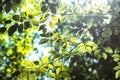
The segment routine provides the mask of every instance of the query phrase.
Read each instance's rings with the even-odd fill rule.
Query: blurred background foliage
[[[0,3],[0,79],[3,80],[47,80],[45,79],[56,80],[119,80],[120,78],[120,20],[120,0],[71,0],[67,1],[59,0],[1,0]],[[34,46],[36,44],[45,47],[49,48],[48,55],[40,53],[41,49],[39,46],[39,48]],[[30,60],[25,57],[31,54],[35,54],[34,52],[43,56],[38,56],[39,59],[35,60]],[[70,4],[65,4],[68,3]]]

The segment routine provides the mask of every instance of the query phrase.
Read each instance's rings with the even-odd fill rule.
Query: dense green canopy
[[[64,3],[62,0],[1,0],[0,3],[0,79],[3,80],[45,80],[45,78],[53,80],[111,80],[120,80],[120,17],[120,0],[70,0],[69,4]],[[43,55],[37,60],[32,61],[26,59],[26,55],[27,56],[31,54],[35,54],[35,53]],[[41,49],[34,46],[36,44],[50,49],[48,51],[49,55],[45,55],[45,53],[38,53]],[[39,43],[36,42],[39,40]]]

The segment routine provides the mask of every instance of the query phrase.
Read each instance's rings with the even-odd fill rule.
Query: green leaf
[[[48,63],[48,56],[43,56],[42,59],[43,64],[44,63]]]
[[[56,77],[55,73],[51,72],[50,74],[49,72],[49,77],[53,78],[57,78]]]
[[[55,47],[54,47],[56,51],[59,51],[60,48],[59,47],[60,44],[58,40],[55,42]]]
[[[29,76],[29,80],[36,80],[34,75],[32,74],[27,75]]]
[[[59,74],[61,72],[61,68],[57,68],[56,70],[56,74]]]
[[[39,44],[43,44],[47,42],[49,39],[45,38],[44,38],[40,40]]]
[[[17,80],[27,80],[27,73],[26,72],[22,72],[18,77]]]
[[[95,44],[92,49],[94,52],[98,47],[98,45]]]
[[[98,50],[95,50],[94,54],[97,55],[102,51],[100,49],[96,49]]]
[[[115,74],[116,80],[119,76],[120,78],[120,70],[118,70]]]
[[[43,13],[47,11],[48,7],[47,6],[43,6],[42,8],[41,6],[41,10]]]
[[[63,76],[60,76],[66,78],[67,76],[67,78],[71,76],[70,75],[68,72],[61,72],[63,73],[59,74]]]
[[[115,58],[120,58],[120,55],[118,54],[113,54],[112,57]]]
[[[53,65],[52,64],[48,64],[48,68],[51,69],[53,69]]]
[[[1,27],[0,29],[0,33],[2,33],[6,31],[6,28],[5,27]]]
[[[26,17],[26,12],[20,12],[20,16],[22,17]]]
[[[112,35],[112,31],[111,28],[107,28],[106,30],[102,32],[102,36],[106,38],[110,37]]]
[[[86,52],[91,53],[92,51],[91,47],[86,47]]]
[[[94,46],[95,43],[92,41],[88,41],[87,43],[86,41],[86,46],[92,46],[90,47]]]
[[[55,29],[55,24],[52,20],[51,22],[50,20],[49,25],[51,29]]]
[[[102,53],[102,57],[106,60],[107,58],[107,54],[106,53]]]
[[[104,47],[105,52],[109,53],[113,53],[113,51],[110,47],[106,47],[105,49]]]
[[[85,47],[84,43],[80,43],[79,46],[80,47],[79,50],[80,53],[84,53],[86,50],[85,51]]]
[[[58,66],[60,66],[60,63],[57,61],[52,64],[57,67]]]
[[[114,58],[114,61],[117,62],[120,60],[120,58]]]
[[[120,66],[118,66],[120,65],[116,66],[112,69],[116,70],[120,70]]]

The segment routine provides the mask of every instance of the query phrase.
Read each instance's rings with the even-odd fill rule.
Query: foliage
[[[10,80],[14,79],[21,80],[28,80],[26,79],[33,80],[42,80],[44,76],[59,80],[94,80],[92,79],[100,80],[98,79],[107,80],[116,80],[120,78],[120,41],[119,43],[120,37],[120,28],[119,24],[120,18],[119,20],[120,0],[108,0],[106,6],[100,5],[102,4],[94,5],[91,4],[89,5],[86,0],[83,4],[76,5],[74,1],[69,5],[65,4],[59,0],[2,0],[0,3],[0,36],[1,34],[0,41],[0,79],[5,80]],[[39,45],[44,45],[51,48],[48,52],[50,55],[45,56],[41,56],[39,60],[32,61],[26,60],[25,56],[36,50],[34,46],[35,42],[34,41],[35,39],[39,39]],[[87,0],[90,1],[92,0]]]

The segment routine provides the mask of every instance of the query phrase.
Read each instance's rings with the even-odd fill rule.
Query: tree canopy
[[[70,4],[66,4],[61,0],[1,0],[0,3],[0,79],[3,80],[45,80],[46,77],[52,80],[120,80],[120,0],[106,0],[104,3],[100,2],[104,0],[95,0],[99,2],[95,2],[94,0],[70,0]],[[45,56],[45,53],[38,53],[41,49],[34,46],[34,44],[40,45],[49,48],[48,53],[50,54]],[[26,59],[26,56],[32,54],[41,54],[44,56],[39,56],[39,59],[33,61]]]

